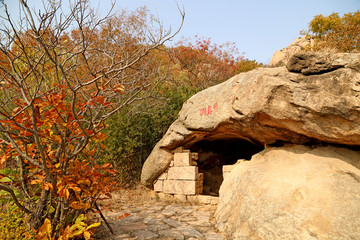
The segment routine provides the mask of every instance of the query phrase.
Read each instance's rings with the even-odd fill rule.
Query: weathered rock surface
[[[304,36],[302,37],[297,38],[287,47],[282,49],[275,52],[269,64],[271,66],[285,66],[293,55],[303,50],[307,45],[311,45],[313,44],[313,40],[311,40],[311,38]]]
[[[269,239],[273,240],[280,239],[360,239],[360,153],[343,148],[323,147],[313,149],[303,146],[295,146],[291,147],[269,148],[253,156],[252,160],[237,164],[230,174],[224,181],[220,189],[220,200],[215,215],[218,229],[231,235],[231,239]]]
[[[214,86],[196,94],[187,101],[180,112],[179,117],[170,127],[162,139],[155,147],[143,166],[141,181],[145,186],[152,186],[153,182],[169,165],[172,158],[171,151],[180,146],[190,147],[202,140],[233,139],[243,139],[259,145],[270,144],[281,142],[297,144],[320,142],[348,145],[360,145],[360,54],[338,54],[330,56],[322,53],[312,53],[304,54],[300,53],[293,56],[286,67],[272,68],[261,68],[238,75],[221,84]]]
[[[318,53],[310,52],[302,52],[304,53],[299,53],[293,56],[289,61],[287,65],[288,70],[292,72],[296,72],[301,73],[305,75],[319,74],[329,72],[341,68],[351,68],[357,71],[360,71],[360,67],[359,56],[356,54],[351,54],[335,53],[335,54],[316,52]]]

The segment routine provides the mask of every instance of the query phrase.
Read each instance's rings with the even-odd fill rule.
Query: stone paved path
[[[110,223],[115,232],[114,236],[108,233],[100,239],[124,240],[127,239],[159,239],[168,240],[177,239],[181,240],[185,239],[192,240],[198,239],[209,240],[226,240],[226,238],[217,232],[214,226],[215,222],[213,216],[216,206],[212,205],[187,205],[180,203],[149,202],[151,203],[124,204],[115,211],[102,211]],[[131,214],[127,217],[123,218],[118,218],[125,213]]]

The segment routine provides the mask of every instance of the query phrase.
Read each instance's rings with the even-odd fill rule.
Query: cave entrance
[[[190,151],[198,153],[198,159],[197,161],[199,172],[204,174],[203,187],[203,194],[206,195],[218,196],[220,187],[223,181],[223,169],[222,171],[224,165],[232,165],[236,163],[239,159],[246,160],[250,160],[253,155],[263,150],[265,147],[258,145],[254,144],[246,140],[232,138],[230,139],[204,140],[200,141],[191,146]]]

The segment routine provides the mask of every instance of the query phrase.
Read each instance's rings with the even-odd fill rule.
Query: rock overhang
[[[151,186],[153,181],[169,166],[172,156],[171,151],[180,146],[190,149],[200,142],[223,141],[236,139],[249,142],[260,147],[270,144],[284,143],[301,144],[309,144],[320,142],[350,146],[360,146],[360,75],[358,66],[360,62],[360,54],[341,54],[333,55],[318,53],[301,54],[301,56],[295,55],[287,67],[271,68],[262,68],[238,75],[225,82],[207,89],[193,96],[184,104],[177,120],[172,124],[163,138],[155,147],[144,165],[141,180],[146,186]],[[304,75],[301,71],[301,67],[308,69]],[[296,71],[292,70],[292,64],[297,65]],[[322,60],[317,62],[316,56]],[[300,65],[296,59],[301,59]],[[305,61],[309,57],[309,64]],[[328,71],[324,70],[329,65]]]

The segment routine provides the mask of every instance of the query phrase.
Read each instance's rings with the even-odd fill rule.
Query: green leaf
[[[8,177],[2,177],[4,178],[0,179],[0,183],[4,183],[11,182],[13,181]]]
[[[55,210],[55,209],[52,205],[49,210],[49,212],[50,214],[56,211]]]
[[[0,174],[9,175],[17,175],[19,171],[18,170],[14,170],[6,168],[0,170]]]

